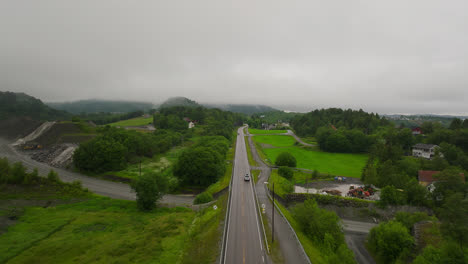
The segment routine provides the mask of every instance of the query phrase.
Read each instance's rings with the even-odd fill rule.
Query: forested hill
[[[176,106],[193,107],[197,107],[201,106],[201,105],[194,101],[184,97],[172,97],[174,98],[170,98],[161,104],[159,108],[166,108]]]
[[[337,108],[325,109],[315,110],[306,114],[296,116],[291,120],[290,124],[299,136],[313,136],[320,127],[333,125],[335,128],[358,129],[367,134],[371,134],[380,126],[386,126],[391,123],[386,119],[381,117],[377,114],[364,112],[363,110],[356,111],[350,109],[344,110]]]
[[[46,104],[54,108],[67,111],[74,114],[89,113],[99,113],[103,112],[110,113],[125,113],[139,111],[147,111],[153,108],[153,104],[145,102],[121,101],[95,100],[79,100],[81,101],[69,102],[64,102],[48,103]]]
[[[211,108],[218,108],[222,110],[229,111],[237,113],[241,113],[249,115],[253,114],[269,112],[274,111],[278,111],[278,110],[268,106],[263,105],[259,105],[237,104],[205,104],[206,107]]]
[[[4,120],[17,117],[25,117],[30,118],[36,120],[45,120],[68,119],[70,116],[70,114],[64,111],[57,110],[45,105],[42,101],[38,99],[23,93],[5,92],[0,92],[0,120]]]

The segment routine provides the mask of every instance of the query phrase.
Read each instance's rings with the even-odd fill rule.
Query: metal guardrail
[[[268,254],[270,254],[270,248],[268,242],[264,225],[262,218],[263,218],[260,208],[257,194],[255,184],[254,184],[251,182],[254,193],[254,194],[256,201],[256,206],[258,213],[258,217],[260,218],[262,226],[264,237],[264,239],[266,246]],[[259,179],[261,174],[261,172],[258,176]],[[251,174],[252,176],[252,173]]]
[[[303,256],[307,263],[311,264],[312,263],[310,260],[303,247],[294,229],[289,222],[282,212],[280,208],[275,203],[274,205],[283,218],[286,222],[293,233],[296,241],[301,251]],[[267,194],[270,200],[272,201],[272,197],[271,197],[269,189],[267,187],[265,183],[264,187]]]

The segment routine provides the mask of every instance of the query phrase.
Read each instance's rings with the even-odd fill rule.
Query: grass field
[[[138,117],[132,119],[124,120],[109,124],[111,126],[118,126],[122,127],[133,126],[144,126],[152,123],[153,121],[153,117],[143,118],[145,117]]]
[[[271,130],[255,129],[249,128],[248,130],[250,134],[276,134],[285,133],[288,131],[284,130]]]
[[[287,147],[292,146],[294,145],[296,141],[292,136],[280,135],[266,135],[264,136],[255,136],[254,135],[253,140],[258,143],[265,144],[275,147]]]
[[[1,192],[8,194],[0,199],[0,215],[8,215],[12,211],[21,211],[18,222],[9,228],[7,232],[0,236],[0,263],[163,263],[213,263],[219,254],[218,243],[223,231],[218,227],[224,218],[226,198],[222,196],[217,203],[219,210],[207,209],[197,212],[184,208],[159,208],[149,212],[139,212],[134,201],[117,200],[88,194],[82,195],[66,201],[68,204],[47,207],[19,206],[17,198],[32,204],[40,200],[56,198],[58,192],[36,187],[36,195],[31,197],[30,190],[10,186]],[[49,195],[44,191],[49,190]]]
[[[360,177],[362,170],[369,157],[365,154],[330,153],[326,152],[309,150],[305,148],[298,147],[294,147],[278,148],[267,148],[262,150],[266,155],[270,161],[274,162],[277,156],[282,152],[289,152],[297,159],[297,168],[302,168],[316,170],[323,174],[324,173],[335,175],[353,177]]]

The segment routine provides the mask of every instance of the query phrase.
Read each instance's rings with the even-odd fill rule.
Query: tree
[[[205,187],[217,181],[217,179],[223,175],[225,171],[225,165],[224,158],[219,153],[209,148],[200,146],[198,147],[190,148],[181,154],[174,168],[174,174],[181,179],[184,184],[200,186]]]
[[[293,170],[290,168],[285,166],[281,166],[278,170],[278,174],[282,177],[287,179],[290,180],[293,178],[294,174]]]
[[[455,130],[460,129],[463,127],[463,123],[461,119],[457,118],[454,118],[451,123],[449,127],[451,130]]]
[[[443,233],[455,240],[459,244],[460,248],[462,248],[467,245],[468,241],[468,200],[464,198],[463,193],[456,193],[446,198],[443,206],[440,210],[439,216],[442,221],[441,229]]]
[[[168,179],[159,173],[146,173],[139,177],[138,177],[131,182],[131,187],[136,193],[137,198],[136,200],[138,208],[143,211],[147,211],[151,210],[156,207],[156,203],[168,190],[169,184]]]
[[[291,153],[287,152],[283,152],[279,154],[276,159],[275,163],[278,167],[279,166],[296,167],[296,160],[294,156]]]
[[[413,239],[408,230],[408,229],[399,222],[395,221],[388,221],[390,222],[383,223],[371,229],[368,240],[368,243],[370,250],[386,263],[392,263],[399,258],[411,252],[413,245]]]
[[[388,205],[401,205],[405,204],[406,198],[405,199],[405,194],[401,191],[392,186],[387,186],[381,189],[381,191],[380,199],[379,203],[385,206]]]
[[[306,235],[313,240],[323,244],[327,244],[332,250],[336,250],[340,245],[344,243],[344,238],[339,221],[338,216],[333,212],[319,208],[316,201],[310,199],[301,204],[299,204],[293,208],[292,213],[299,225]]]
[[[443,198],[448,197],[453,194],[459,192],[464,192],[464,185],[462,177],[458,168],[450,167],[435,175],[433,176],[436,180],[435,184],[435,189],[433,193],[434,198],[438,199],[439,198]]]

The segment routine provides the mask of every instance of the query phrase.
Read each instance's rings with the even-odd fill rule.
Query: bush
[[[26,169],[22,164],[21,162],[16,162],[18,163],[14,163],[11,169],[9,180],[8,182],[11,183],[15,184],[19,184],[23,183],[25,177],[27,173],[26,174]]]
[[[136,200],[138,208],[143,211],[147,211],[151,210],[156,207],[156,202],[167,192],[168,188],[168,179],[159,173],[146,173],[131,182],[131,187],[136,193],[137,198]]]
[[[60,180],[57,173],[53,170],[50,170],[50,171],[47,176],[47,179],[51,182],[60,182]]]
[[[296,160],[294,156],[291,153],[287,152],[281,152],[276,159],[275,163],[278,167],[279,166],[296,167]]]
[[[205,192],[199,194],[195,197],[194,204],[202,204],[207,203],[213,200],[213,196],[209,193]]]
[[[383,188],[382,187],[381,192],[379,204],[384,207],[388,205],[401,205],[405,204],[406,201],[405,194],[401,191],[392,186],[387,186]]]
[[[344,243],[344,238],[339,221],[338,216],[333,212],[322,209],[319,208],[315,200],[306,200],[303,204],[299,204],[293,208],[292,213],[303,232],[312,240],[324,245],[332,251],[335,251],[340,245]]]
[[[406,257],[412,250],[414,241],[408,230],[402,223],[395,221],[390,221],[381,224],[371,230],[369,235],[368,242],[369,249],[383,261],[383,263],[392,263],[397,259]]]
[[[282,177],[287,179],[290,180],[293,178],[294,174],[293,170],[290,168],[289,167],[281,166],[278,170],[278,174]]]

